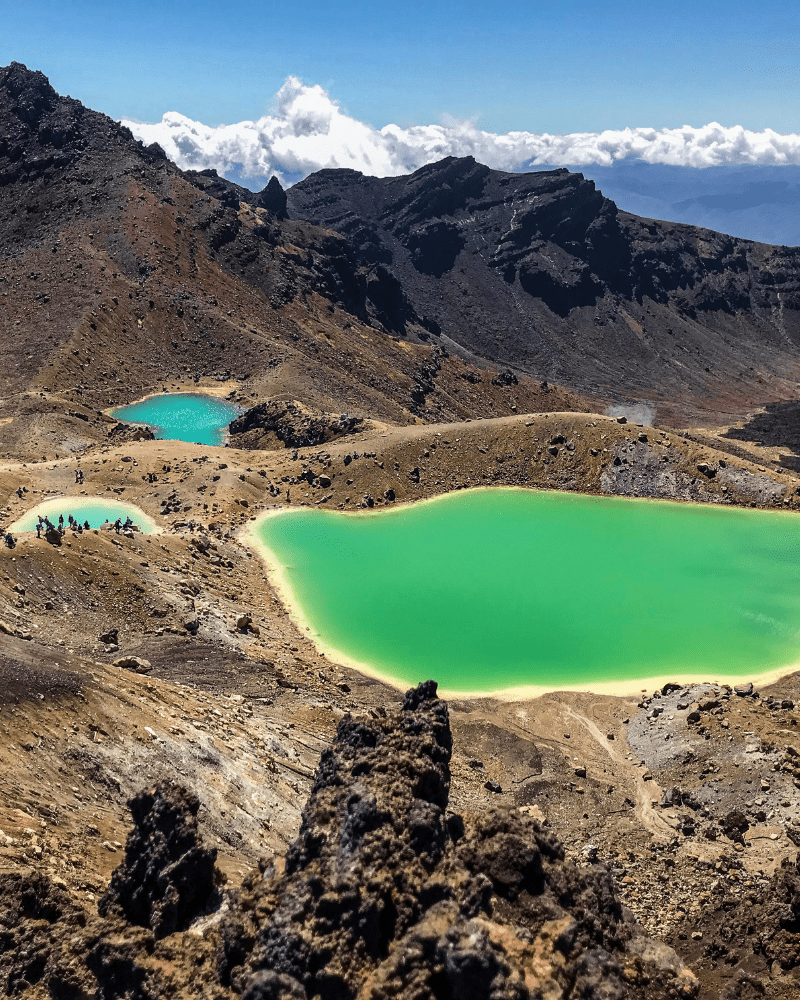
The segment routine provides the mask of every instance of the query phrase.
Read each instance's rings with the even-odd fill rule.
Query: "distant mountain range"
[[[593,180],[604,193],[626,211],[650,218],[680,222],[716,230],[741,238],[779,245],[800,245],[800,165],[779,166],[754,164],[697,168],[681,166],[668,166],[630,159],[616,162],[613,166],[577,165],[573,168]]]

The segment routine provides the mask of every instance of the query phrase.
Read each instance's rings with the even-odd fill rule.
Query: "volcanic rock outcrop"
[[[324,752],[298,838],[290,848],[283,877],[250,881],[224,927],[222,973],[244,997],[437,997],[639,996],[638,983],[649,983],[647,996],[694,996],[697,984],[672,952],[642,938],[616,899],[611,879],[605,871],[580,872],[563,861],[563,850],[551,830],[520,810],[490,809],[477,817],[448,814],[451,738],[447,706],[435,696],[436,685],[431,681],[408,692],[399,714],[368,720],[343,718],[332,750]]]
[[[186,928],[209,902],[213,892],[216,851],[204,848],[199,842],[196,818],[200,803],[197,797],[181,789],[159,787],[152,791],[140,793],[129,802],[135,826],[128,839],[125,862],[115,871],[108,891],[99,902],[100,915],[122,914],[129,922],[150,928],[157,939]]]
[[[362,428],[364,422],[362,418],[347,414],[333,415],[310,411],[296,401],[271,400],[256,404],[230,424],[231,443],[237,448],[266,448],[280,442],[285,448],[298,448],[318,445],[353,433]]]
[[[196,830],[197,799],[178,788],[162,786],[131,800],[135,827],[128,840],[126,856],[95,916],[90,916],[43,876],[15,875],[0,878],[0,982],[8,995],[63,997],[241,996],[248,998],[419,998],[694,997],[698,983],[672,950],[645,937],[618,902],[610,875],[600,867],[582,871],[565,862],[563,848],[549,828],[523,810],[499,808],[464,817],[447,812],[452,741],[447,705],[436,697],[436,683],[428,682],[407,693],[400,711],[369,719],[342,718],[333,748],[323,753],[298,837],[288,851],[284,875],[265,869],[228,897],[218,932],[210,921],[196,933],[182,933],[207,905],[214,888],[213,854],[203,847]]]

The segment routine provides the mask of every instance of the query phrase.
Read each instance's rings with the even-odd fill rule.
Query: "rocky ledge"
[[[197,825],[198,799],[177,788],[165,786],[138,795],[131,803],[135,826],[129,837],[125,857],[95,915],[87,914],[43,876],[7,875],[0,880],[0,989],[9,995],[61,998],[190,996],[340,1000],[352,998],[540,998],[695,997],[699,984],[670,947],[646,937],[617,899],[611,877],[601,866],[580,870],[565,861],[561,844],[533,807],[494,809],[463,817],[448,811],[452,740],[447,705],[436,697],[436,683],[428,682],[407,693],[400,711],[366,719],[342,718],[333,747],[322,756],[297,839],[290,846],[282,874],[267,868],[249,877],[237,891],[220,893],[213,853],[204,849]]]
[[[346,414],[328,414],[315,411],[295,400],[271,400],[259,402],[230,423],[230,430],[233,445],[238,448],[251,449],[272,449],[279,443],[290,449],[315,446],[364,430],[364,418]]]

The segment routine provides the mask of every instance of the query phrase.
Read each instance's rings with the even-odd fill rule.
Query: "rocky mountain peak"
[[[42,72],[29,70],[24,64],[13,62],[9,66],[0,68],[0,93],[4,93],[11,101],[11,107],[23,121],[32,123],[44,113],[51,110],[59,100],[59,96],[49,83],[49,79]]]
[[[269,211],[280,219],[286,218],[287,212],[287,196],[277,177],[273,175],[269,182],[259,194],[256,201],[257,205]]]

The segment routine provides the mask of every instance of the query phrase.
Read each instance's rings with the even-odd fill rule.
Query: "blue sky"
[[[288,74],[322,86],[355,118],[379,128],[391,121],[401,126],[442,122],[444,116],[475,119],[479,127],[500,133],[518,129],[561,133],[633,126],[670,127],[711,122],[800,133],[800,82],[797,3],[676,0],[670,3],[504,2],[419,3],[414,0],[301,0],[280,4],[240,0],[132,0],[126,4],[109,0],[0,0],[0,65],[17,60],[44,71],[57,89],[113,116],[154,122],[171,109],[211,125],[257,118],[267,112]]]

